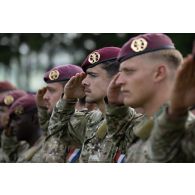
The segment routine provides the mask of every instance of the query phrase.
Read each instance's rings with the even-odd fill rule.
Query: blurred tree
[[[108,46],[116,46],[121,47],[127,40],[133,36],[137,35],[138,33],[64,33],[37,33],[33,34],[29,33],[14,33],[10,34],[2,33],[0,36],[0,69],[4,68],[3,75],[4,80],[12,74],[13,80],[20,87],[26,89],[31,89],[34,82],[40,79],[44,71],[50,67],[61,63],[71,63],[80,65],[84,59],[92,50],[103,47]],[[180,50],[184,56],[191,52],[192,47],[192,43],[195,38],[195,34],[190,33],[186,34],[176,33],[167,34],[173,39],[176,46],[176,48]],[[37,79],[32,81],[36,74]],[[15,76],[15,74],[19,74],[20,76]]]

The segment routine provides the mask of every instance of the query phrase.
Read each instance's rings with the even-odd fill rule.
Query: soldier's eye
[[[93,73],[89,73],[87,74],[91,77],[97,77],[97,74]]]

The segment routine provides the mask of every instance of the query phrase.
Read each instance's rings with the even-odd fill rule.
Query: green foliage
[[[127,40],[133,36],[138,34],[128,33],[95,33],[97,34],[92,33],[72,34],[62,34],[58,33],[54,34],[49,33],[47,34],[33,33],[35,34],[29,33],[15,33],[13,34],[0,34],[0,62],[5,65],[9,65],[10,59],[14,56],[18,58],[21,54],[20,52],[20,48],[22,44],[26,44],[29,48],[29,52],[34,51],[38,53],[45,47],[51,47],[46,49],[50,50],[49,51],[49,56],[56,52],[56,48],[72,51],[72,56],[77,55],[77,51],[83,51],[85,57],[91,50],[107,46],[116,46],[121,47]],[[191,52],[192,47],[192,43],[195,38],[195,34],[191,33],[182,34],[180,33],[172,33],[168,34],[173,40],[177,48],[181,51],[184,56]],[[86,46],[87,41],[91,43],[91,47]],[[77,61],[77,60],[73,63],[81,63],[81,60]]]

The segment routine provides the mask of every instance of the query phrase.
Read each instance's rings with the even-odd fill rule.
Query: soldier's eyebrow
[[[55,91],[55,88],[50,87],[49,85],[47,88],[47,90],[51,91]]]
[[[98,73],[90,71],[86,71],[87,74],[92,75],[98,75]]]
[[[135,69],[134,68],[130,68],[124,67],[125,68],[120,68],[119,71],[121,72],[122,71],[126,72],[130,71],[134,71]]]

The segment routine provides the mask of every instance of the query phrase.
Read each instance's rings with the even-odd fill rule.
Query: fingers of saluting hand
[[[68,81],[67,86],[70,86],[77,85],[77,84],[82,82],[82,81],[85,77],[86,76],[85,73],[77,73],[75,76],[71,77],[72,78]]]
[[[110,83],[109,86],[112,87],[112,88],[117,86],[117,82],[116,82],[120,75],[120,73],[117,73],[113,78]]]
[[[188,55],[184,60],[181,66],[179,67],[177,77],[179,77],[179,79],[183,81],[183,82],[190,79],[190,80],[195,81],[195,60],[194,62],[193,57],[192,55]]]
[[[44,87],[38,90],[38,95],[44,95],[47,89],[47,87]]]

